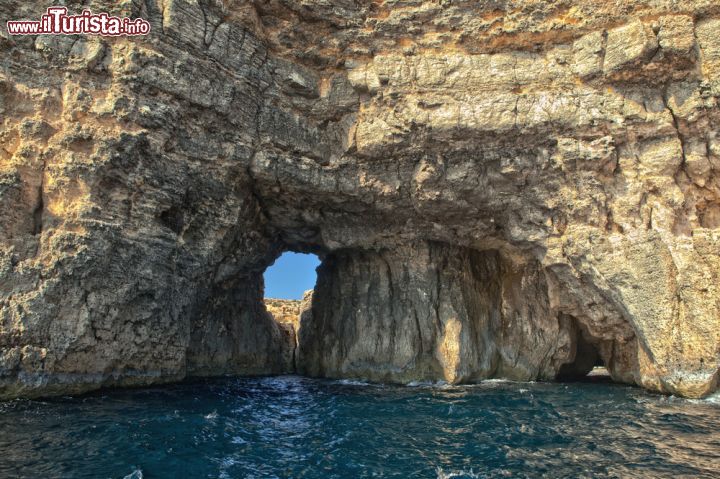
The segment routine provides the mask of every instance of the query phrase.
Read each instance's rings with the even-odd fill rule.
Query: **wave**
[[[375,384],[366,381],[349,379],[343,379],[339,380],[334,381],[339,384],[345,385],[358,386],[374,386]]]
[[[462,470],[458,471],[451,471],[445,472],[440,466],[436,470],[437,475],[437,479],[450,479],[469,478],[473,479],[483,477],[472,470],[466,471]]]
[[[406,384],[407,387],[434,387],[441,386],[448,383],[433,382],[431,381],[411,381]]]
[[[693,402],[695,402],[703,404],[711,404],[720,406],[720,391],[718,391],[702,399],[697,400],[693,400]]]

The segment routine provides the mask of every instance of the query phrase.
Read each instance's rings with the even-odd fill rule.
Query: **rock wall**
[[[312,300],[313,290],[304,291],[303,300],[293,300],[270,298],[264,298],[263,302],[267,311],[277,323],[280,327],[284,334],[283,342],[286,346],[283,349],[287,357],[285,361],[288,365],[287,372],[297,372],[297,355],[298,333],[301,317],[310,307]]]
[[[307,301],[312,295],[312,289],[304,293],[304,300],[295,300],[271,298],[264,298],[263,301],[267,310],[278,323],[290,324],[297,328],[299,323],[303,301]]]
[[[517,266],[506,264],[496,252],[483,252],[436,243],[420,243],[376,252],[338,252],[327,258],[320,269],[311,314],[304,317],[300,327],[298,365],[300,373],[318,376],[365,378],[377,381],[405,382],[442,379],[452,383],[473,381],[492,377],[506,377],[520,380],[553,379],[559,366],[568,360],[570,333],[550,308],[545,281],[536,264]]]
[[[310,374],[398,380],[422,378],[467,381],[490,376],[551,378],[567,367],[578,368],[579,337],[597,349],[616,379],[662,392],[698,397],[718,388],[720,364],[720,139],[718,135],[720,86],[720,7],[715,0],[567,1],[336,1],[96,0],[65,3],[72,12],[84,8],[146,18],[153,28],[143,39],[64,36],[10,37],[2,30],[0,47],[0,397],[79,392],[107,385],[145,384],[211,374],[271,374],[292,370],[283,332],[262,307],[262,271],[284,250],[316,252],[325,258],[311,312],[301,325],[298,368]],[[0,4],[2,19],[39,18],[46,4],[9,0]]]
[[[560,314],[551,306],[546,277],[537,261],[529,258],[524,264],[504,257],[496,251],[481,251],[432,242],[421,242],[378,252],[339,251],[327,257],[320,269],[311,309],[304,313],[300,324],[297,363],[298,373],[313,376],[358,378],[384,382],[445,381],[452,383],[470,382],[497,377],[523,381],[583,376],[591,370],[599,355],[618,381],[628,380],[621,375],[633,369],[620,352],[634,347],[632,328],[627,324],[616,325],[613,337],[594,337],[571,316]]]

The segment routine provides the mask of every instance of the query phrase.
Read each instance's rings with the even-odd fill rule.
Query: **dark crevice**
[[[606,366],[599,351],[597,342],[590,336],[582,325],[577,320],[573,318],[573,329],[575,332],[572,360],[562,365],[556,377],[557,381],[580,381],[587,380],[589,375],[593,375],[595,368]]]
[[[41,182],[38,188],[38,203],[36,207],[33,212],[33,225],[32,234],[36,236],[41,234],[43,229],[43,214],[44,210],[43,189],[43,183]]]
[[[183,211],[179,208],[174,206],[160,213],[159,218],[160,222],[166,227],[172,230],[175,234],[179,234],[182,232],[184,225],[184,216]]]

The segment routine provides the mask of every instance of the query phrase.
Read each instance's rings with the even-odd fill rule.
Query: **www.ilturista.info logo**
[[[80,15],[67,15],[67,7],[48,7],[46,14],[38,21],[17,20],[7,22],[7,30],[10,35],[68,34],[83,34],[107,36],[146,35],[150,32],[150,23],[141,18],[134,19],[115,17],[105,13],[94,14],[89,10],[84,10]]]

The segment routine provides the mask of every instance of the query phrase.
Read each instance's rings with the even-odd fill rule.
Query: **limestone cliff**
[[[264,298],[264,303],[267,311],[285,334],[284,340],[285,344],[286,358],[284,362],[290,366],[288,372],[295,372],[297,368],[296,358],[298,338],[298,333],[301,317],[305,310],[309,309],[311,303],[313,290],[310,290],[305,292],[302,300],[294,300],[270,298]]]
[[[586,351],[599,354],[615,379],[658,391],[697,398],[719,387],[720,347],[720,8],[716,0],[476,0],[438,1],[402,0],[176,0],[68,1],[68,10],[90,9],[146,18],[153,26],[148,37],[8,36],[0,35],[0,397],[10,397],[86,391],[101,386],[157,383],[195,375],[300,373],[404,382],[414,380],[474,381],[489,377],[547,379],[587,370]],[[284,332],[262,305],[262,271],[284,250],[316,252],[323,258],[314,299],[301,320],[295,365]],[[38,18],[46,3],[9,0],[0,3],[0,19]]]
[[[270,313],[277,322],[284,324],[290,324],[295,330],[299,325],[300,316],[303,302],[302,300],[279,299],[271,298],[265,298],[264,303],[268,312]],[[307,298],[312,295],[312,290],[305,292],[304,296]]]

